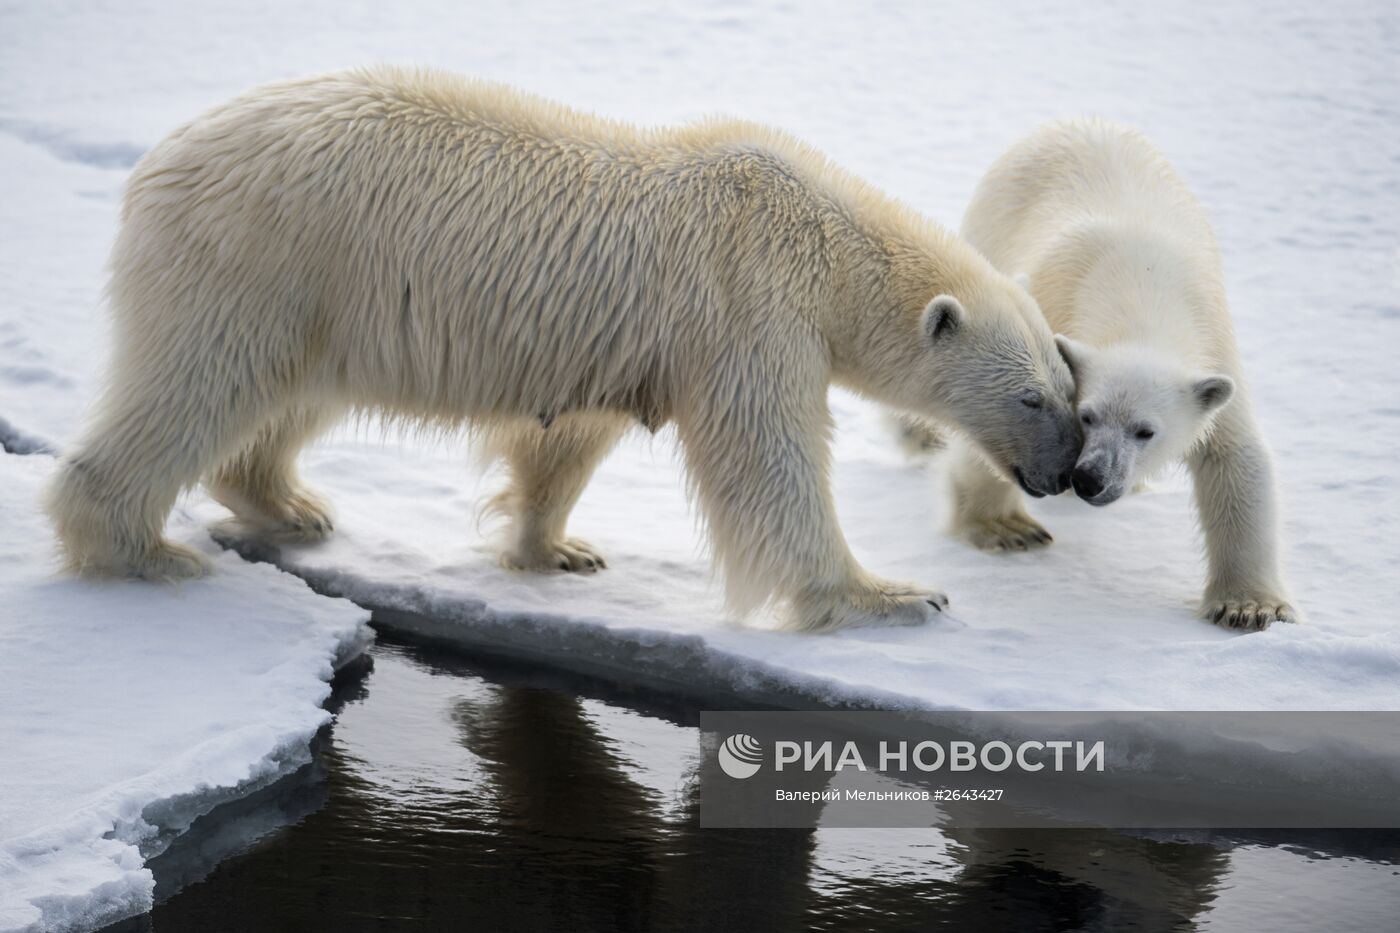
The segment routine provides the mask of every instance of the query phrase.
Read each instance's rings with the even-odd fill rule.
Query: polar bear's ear
[[[1076,380],[1081,378],[1087,364],[1089,352],[1086,346],[1060,334],[1056,334],[1054,338],[1055,344],[1062,358]]]
[[[1015,284],[1023,290],[1030,292],[1031,279],[1028,273],[1020,272],[1013,275],[1012,279]]]
[[[939,340],[958,328],[962,323],[966,313],[963,307],[957,299],[949,295],[938,295],[929,302],[922,315],[921,323],[923,332],[930,341]]]
[[[1202,412],[1209,412],[1225,405],[1233,396],[1235,389],[1235,384],[1230,377],[1223,375],[1213,375],[1197,381],[1192,385],[1192,394]]]

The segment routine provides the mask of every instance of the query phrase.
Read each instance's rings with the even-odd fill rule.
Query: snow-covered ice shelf
[[[303,472],[340,510],[337,533],[323,545],[284,548],[269,555],[325,592],[433,620],[432,634],[621,678],[657,681],[702,692],[719,687],[758,699],[793,690],[809,700],[889,706],[1008,709],[1392,709],[1400,680],[1400,633],[1385,613],[1348,612],[1366,592],[1347,594],[1315,573],[1294,574],[1311,619],[1252,635],[1223,630],[1194,617],[1201,575],[1188,486],[1180,477],[1100,511],[1067,497],[1032,506],[1057,536],[1054,546],[1037,553],[985,555],[941,534],[943,499],[924,472],[901,461],[872,406],[838,392],[837,501],[851,546],[869,569],[896,579],[925,580],[946,590],[953,601],[951,617],[925,628],[859,630],[818,637],[769,630],[762,616],[746,627],[726,622],[668,437],[627,441],[601,468],[575,514],[571,531],[601,547],[610,567],[597,575],[520,575],[497,567],[488,524],[479,529],[479,506],[499,478],[470,476],[463,453],[424,445],[381,446],[343,437],[307,453]],[[1342,606],[1318,603],[1336,594]]]
[[[173,533],[216,557],[216,573],[206,580],[166,589],[135,582],[82,582],[55,578],[51,536],[34,503],[52,464],[51,457],[0,455],[0,756],[0,931],[85,930],[150,909],[154,880],[143,864],[196,818],[223,801],[269,783],[309,761],[308,741],[330,715],[321,707],[334,666],[358,654],[369,638],[365,612],[346,602],[315,595],[299,580],[267,566],[250,565],[218,549],[187,516],[176,516]]]

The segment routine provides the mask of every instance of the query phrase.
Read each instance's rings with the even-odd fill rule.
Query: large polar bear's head
[[[1032,496],[1055,495],[1067,489],[1080,444],[1073,404],[1075,387],[1071,373],[1057,351],[1049,329],[1030,295],[1007,280],[956,295],[937,295],[925,305],[919,319],[920,360],[908,369],[916,378],[909,388],[924,395],[922,403],[909,406],[953,423],[977,444],[990,464]]]
[[[1074,374],[1078,392],[1077,409],[1085,441],[1072,476],[1076,495],[1095,506],[1107,505],[1161,468],[1179,460],[1206,434],[1216,413],[1231,400],[1236,385],[1227,375],[1193,373],[1166,361],[1149,347],[1127,345],[1095,349],[1060,335],[1055,338],[1058,348]]]

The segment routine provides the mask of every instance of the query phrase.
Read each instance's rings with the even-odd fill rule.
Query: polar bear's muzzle
[[[1081,457],[1071,474],[1071,482],[1076,495],[1093,506],[1106,506],[1120,498],[1126,487],[1124,472],[1113,456],[1098,450]]]
[[[1040,498],[1050,495],[1057,495],[1070,487],[1072,476],[1068,473],[1061,474],[1055,478],[1050,488],[1041,488],[1036,484],[1029,481],[1025,473],[1019,466],[1014,466],[1012,470],[1013,475],[1021,489],[1034,498]]]

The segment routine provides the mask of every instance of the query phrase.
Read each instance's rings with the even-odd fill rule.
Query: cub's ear
[[[1230,377],[1223,375],[1213,375],[1196,381],[1192,386],[1191,391],[1194,399],[1202,412],[1208,412],[1221,408],[1232,398],[1235,391],[1235,384]]]
[[[1054,337],[1055,344],[1062,358],[1076,380],[1080,379],[1087,366],[1091,350],[1087,346],[1057,333]]]
[[[949,295],[939,295],[931,300],[922,314],[921,323],[923,333],[932,342],[943,338],[961,326],[966,314],[965,310],[957,299]]]
[[[1030,292],[1031,280],[1029,274],[1023,272],[1013,274],[1012,279],[1015,284],[1023,290]]]

